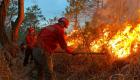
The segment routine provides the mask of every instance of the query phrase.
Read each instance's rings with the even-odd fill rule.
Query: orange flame
[[[80,44],[82,44],[83,41],[80,35],[79,36],[79,31],[78,30],[74,30],[69,34],[67,36],[67,40],[66,38],[67,42],[67,45],[70,47],[72,47],[76,49]]]
[[[91,41],[90,48],[92,52],[102,52],[102,46],[105,45],[106,45],[106,49],[107,49],[109,53],[115,57],[120,59],[128,57],[131,53],[135,53],[137,51],[138,45],[139,43],[140,45],[140,24],[136,24],[138,25],[134,27],[130,24],[127,24],[124,28],[124,29],[117,32],[113,37],[109,39],[109,35],[107,34],[110,32],[104,32],[104,35],[99,39],[92,42]],[[133,44],[133,48],[132,46]]]
[[[140,24],[132,25],[133,24],[124,23],[126,24],[120,26],[116,26],[114,27],[119,27],[114,31],[113,32],[114,26],[108,25],[110,26],[106,25],[103,25],[103,26],[98,29],[100,29],[99,31],[97,30],[99,33],[98,37],[91,42],[89,46],[90,46],[90,48],[91,52],[100,53],[101,53],[106,49],[105,51],[108,51],[109,54],[114,57],[118,59],[122,59],[126,58],[132,54],[138,53],[138,51],[140,47]],[[83,39],[79,33],[79,31],[77,30],[73,30],[68,36],[67,42],[68,46],[73,46],[71,47],[76,48],[80,45],[83,44]],[[73,37],[73,35],[75,35],[76,33],[76,36]]]

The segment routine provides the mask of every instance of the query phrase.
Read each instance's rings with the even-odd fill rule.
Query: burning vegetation
[[[134,25],[130,23],[126,22],[124,24],[116,26],[117,25],[111,25],[105,24],[107,25],[102,25],[96,29],[94,30],[99,31],[98,37],[97,37],[92,40],[91,41],[89,45],[88,46],[90,50],[90,52],[99,53],[104,53],[102,52],[106,51],[112,56],[115,58],[122,59],[134,54],[138,53],[139,52],[140,36],[139,38],[140,34],[140,24],[138,23]],[[76,49],[77,48],[79,47],[77,46],[82,46],[84,40],[83,39],[82,35],[80,35],[80,31],[76,30],[72,31],[68,36],[68,46],[71,46]],[[112,32],[115,26],[116,27],[117,27],[120,26],[122,27],[119,27],[116,31]],[[100,30],[97,30],[98,29]],[[103,32],[100,32],[101,31]],[[77,36],[74,36],[75,35]]]
[[[68,35],[67,42],[68,40],[68,45],[74,48],[75,49],[81,48],[83,51],[87,51],[93,53],[104,53],[104,52],[109,54],[115,59],[124,59],[139,52],[140,37],[140,23],[138,22],[139,18],[139,9],[140,7],[138,1],[130,1],[122,0],[124,1],[119,0],[114,3],[113,0],[105,0],[105,5],[103,9],[101,8],[97,9],[93,17],[93,24],[91,21],[90,26],[90,27],[94,27],[91,29],[93,30],[88,32],[91,33],[92,34],[89,34],[82,29],[74,30],[69,34]],[[131,12],[134,11],[134,14],[137,14],[132,16]],[[87,41],[85,36],[88,36],[89,40],[88,38]],[[131,6],[128,4],[132,3],[132,5]],[[127,8],[129,8],[133,11],[131,11]],[[95,18],[96,19],[98,20],[95,21]],[[96,25],[94,25],[95,23],[96,22]],[[86,44],[86,48],[85,46]],[[127,9],[129,10],[126,10]],[[85,33],[87,34],[84,34]],[[89,38],[90,37],[92,38]]]

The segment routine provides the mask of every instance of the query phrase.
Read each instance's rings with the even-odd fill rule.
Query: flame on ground
[[[92,41],[89,46],[91,52],[100,53],[104,52],[105,51],[106,51],[112,56],[118,59],[122,59],[126,58],[130,55],[133,54],[138,53],[138,52],[140,45],[140,24],[133,25],[128,23],[124,23],[124,24],[119,26],[117,25],[118,26],[107,25],[103,25],[103,27],[99,27],[98,29],[101,29],[99,31],[97,30],[99,33],[98,32],[98,37],[96,39],[92,40]],[[80,45],[84,43],[82,38],[81,35],[80,35],[78,30],[73,30],[68,36],[67,42],[68,46],[73,46],[71,47],[76,48]],[[118,29],[114,31],[112,30],[116,27],[118,27]],[[74,36],[75,35],[77,36]]]
[[[106,47],[107,51],[113,56],[120,59],[128,57],[131,54],[133,54],[137,52],[138,50],[138,46],[139,48],[138,44],[140,44],[140,24],[135,25],[137,26],[133,26],[130,24],[126,24],[124,28],[117,31],[115,35],[110,38],[110,35],[108,35],[112,33],[105,31],[103,36],[102,36],[98,39],[93,41],[92,43],[91,41],[90,48],[92,52],[101,52],[103,51],[102,48],[103,50],[102,46]]]

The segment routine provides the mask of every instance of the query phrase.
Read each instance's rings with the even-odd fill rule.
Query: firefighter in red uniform
[[[41,47],[41,48],[43,52],[42,57],[44,57],[44,61],[43,58],[37,60],[37,61],[40,66],[39,75],[39,79],[42,80],[56,80],[56,78],[55,74],[53,70],[53,66],[52,55],[50,55],[54,53],[52,52],[57,48],[57,44],[59,44],[61,48],[65,50],[67,52],[65,53],[71,54],[72,52],[72,50],[71,49],[67,47],[67,44],[64,38],[65,35],[64,30],[64,29],[68,27],[69,23],[69,21],[65,18],[63,17],[61,18],[57,21],[59,22],[53,25],[50,25],[42,29],[38,35],[37,42],[38,42],[38,46]],[[41,53],[41,51],[37,51],[37,47],[34,52],[36,52],[33,54],[35,54],[39,57],[37,54],[37,53]],[[47,70],[44,69],[47,68]],[[47,71],[47,73],[44,72]],[[45,77],[46,76],[48,77]]]
[[[33,54],[33,49],[35,45],[37,37],[35,34],[35,29],[33,27],[29,27],[31,28],[28,28],[28,32],[26,36],[26,43],[27,47],[26,45],[25,56],[23,65],[26,66],[28,63],[30,57],[32,61],[33,60],[33,56],[32,52]]]

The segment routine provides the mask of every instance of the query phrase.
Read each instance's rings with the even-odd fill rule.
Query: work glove
[[[66,48],[65,52],[66,50],[66,53],[73,55],[74,55],[73,50],[72,48]]]

